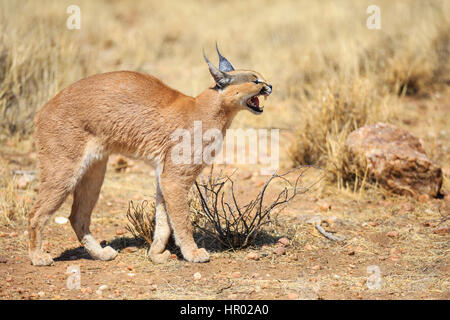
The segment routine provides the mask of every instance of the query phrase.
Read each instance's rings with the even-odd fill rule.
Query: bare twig
[[[217,239],[222,246],[234,249],[246,247],[253,242],[263,226],[271,222],[271,215],[277,207],[286,205],[299,194],[305,193],[321,180],[323,177],[309,186],[305,188],[300,187],[300,180],[312,166],[306,166],[294,169],[282,174],[274,173],[265,183],[257,196],[246,205],[240,205],[235,193],[236,187],[235,183],[230,176],[213,176],[213,169],[206,180],[201,176],[201,183],[195,182],[194,187],[194,193],[195,199],[191,203],[191,208],[193,212],[197,217],[194,221],[194,226],[204,233]],[[288,184],[271,202],[266,205],[264,203],[266,192],[270,184],[276,180],[280,180]],[[286,176],[296,171],[301,170],[292,184]]]
[[[339,237],[335,236],[332,234],[324,230],[319,224],[315,224],[315,228],[325,237],[330,240],[335,241],[343,241],[344,239],[343,237]]]

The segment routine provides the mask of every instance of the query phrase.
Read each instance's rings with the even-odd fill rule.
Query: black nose
[[[271,84],[267,84],[267,85],[272,91],[272,85]]]

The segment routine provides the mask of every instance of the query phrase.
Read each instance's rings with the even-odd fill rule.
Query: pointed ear
[[[223,56],[221,54],[219,50],[217,42],[216,43],[216,48],[219,58],[219,70],[226,72],[234,71],[235,70],[231,63]]]
[[[203,56],[207,64],[208,64],[209,70],[218,87],[223,88],[230,84],[231,84],[235,77],[231,75],[224,72],[220,70],[211,63],[208,59],[203,50]]]

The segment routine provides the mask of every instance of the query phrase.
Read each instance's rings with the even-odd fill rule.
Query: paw
[[[151,260],[155,263],[164,263],[168,260],[170,256],[170,252],[167,250],[161,253],[152,253],[150,248],[148,253]]]
[[[107,247],[102,248],[100,252],[94,256],[95,255],[90,255],[95,259],[96,259],[104,261],[109,261],[114,259],[117,255],[118,254],[116,250],[109,246],[105,246]]]
[[[54,262],[50,254],[42,252],[40,252],[36,253],[30,254],[31,261],[33,265],[38,266],[49,266],[53,264]]]
[[[184,257],[187,261],[197,263],[208,262],[210,259],[209,253],[203,248],[199,248],[201,249],[196,249],[192,251],[189,255],[185,255],[183,254]]]

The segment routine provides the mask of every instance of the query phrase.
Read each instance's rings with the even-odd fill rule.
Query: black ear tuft
[[[219,69],[224,72],[234,71],[235,70],[231,63],[224,57],[221,54],[219,50],[217,42],[216,43],[216,48],[219,58]]]

